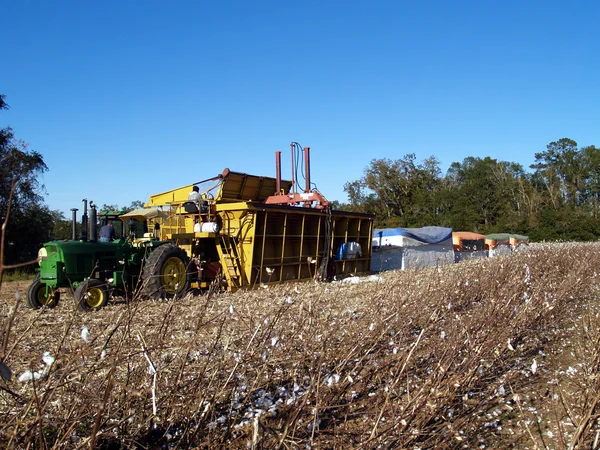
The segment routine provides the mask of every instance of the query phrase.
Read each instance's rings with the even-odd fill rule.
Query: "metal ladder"
[[[237,288],[241,287],[241,269],[237,249],[229,235],[220,235],[220,244],[217,248],[220,259],[224,267],[222,268],[229,287],[230,288]]]
[[[219,239],[219,244],[217,248],[220,259],[225,266],[222,268],[230,290],[242,287],[242,268],[238,248],[236,244],[241,238],[240,234],[244,226],[249,227],[254,226],[255,212],[248,212],[239,228],[229,227],[227,234],[220,234]],[[231,237],[234,232],[237,232],[235,238]]]

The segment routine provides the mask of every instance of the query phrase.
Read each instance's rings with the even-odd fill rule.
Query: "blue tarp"
[[[426,226],[428,227],[416,228],[397,228],[375,229],[373,235],[374,238],[395,236],[403,236],[425,243],[432,244],[436,244],[444,242],[448,240],[452,241],[452,228],[433,226]]]

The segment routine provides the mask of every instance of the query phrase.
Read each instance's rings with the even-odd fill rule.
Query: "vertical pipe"
[[[303,258],[304,237],[305,233],[305,222],[306,214],[302,214],[301,233],[300,241],[300,245],[298,261],[298,274],[297,279],[302,279],[302,264],[307,260]],[[311,274],[311,263],[312,262],[308,261],[308,266],[309,274]],[[309,256],[310,260],[313,259]]]
[[[87,199],[83,199],[82,201],[84,204],[84,208],[82,216],[82,223],[81,240],[86,241],[87,241],[88,233],[88,224],[87,203]]]
[[[269,212],[265,211],[262,238],[263,236],[262,243],[261,256],[260,260],[259,279],[259,284],[262,284],[263,271],[265,255],[265,249],[266,239],[267,229],[268,213]]]
[[[305,178],[306,179],[305,192],[310,192],[311,190],[311,186],[310,165],[310,147],[305,147],[304,150],[304,164],[306,173]]]
[[[285,212],[283,225],[282,246],[281,257],[279,263],[280,264],[279,271],[279,282],[284,281],[284,275],[286,247],[287,224],[288,214]]]
[[[291,143],[290,146],[291,152],[292,172],[291,180],[292,184],[292,190],[291,194],[295,194],[296,193],[295,186],[295,162],[294,147],[294,143]]]
[[[275,152],[276,158],[276,190],[275,195],[280,195],[281,193],[281,151],[277,151]]]
[[[78,209],[77,208],[73,208],[71,209],[72,213],[72,240],[76,240],[77,238],[77,213]]]
[[[97,240],[97,211],[96,206],[91,200],[90,203],[90,236],[89,240],[92,242],[96,242]]]

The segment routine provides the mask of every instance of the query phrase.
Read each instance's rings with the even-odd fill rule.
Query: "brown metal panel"
[[[255,201],[262,202],[276,191],[277,187],[277,182],[276,178],[250,175],[245,173],[241,173],[229,171],[224,176],[220,194],[220,200],[225,201]],[[282,181],[282,188],[288,192],[292,182],[286,181]]]

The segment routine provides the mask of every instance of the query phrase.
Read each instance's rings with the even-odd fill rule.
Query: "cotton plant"
[[[42,357],[42,360],[45,366],[41,371],[35,371],[27,370],[18,377],[18,381],[22,383],[30,381],[37,380],[41,379],[47,375],[50,369],[55,362],[55,358],[51,355],[49,351],[45,351]]]

